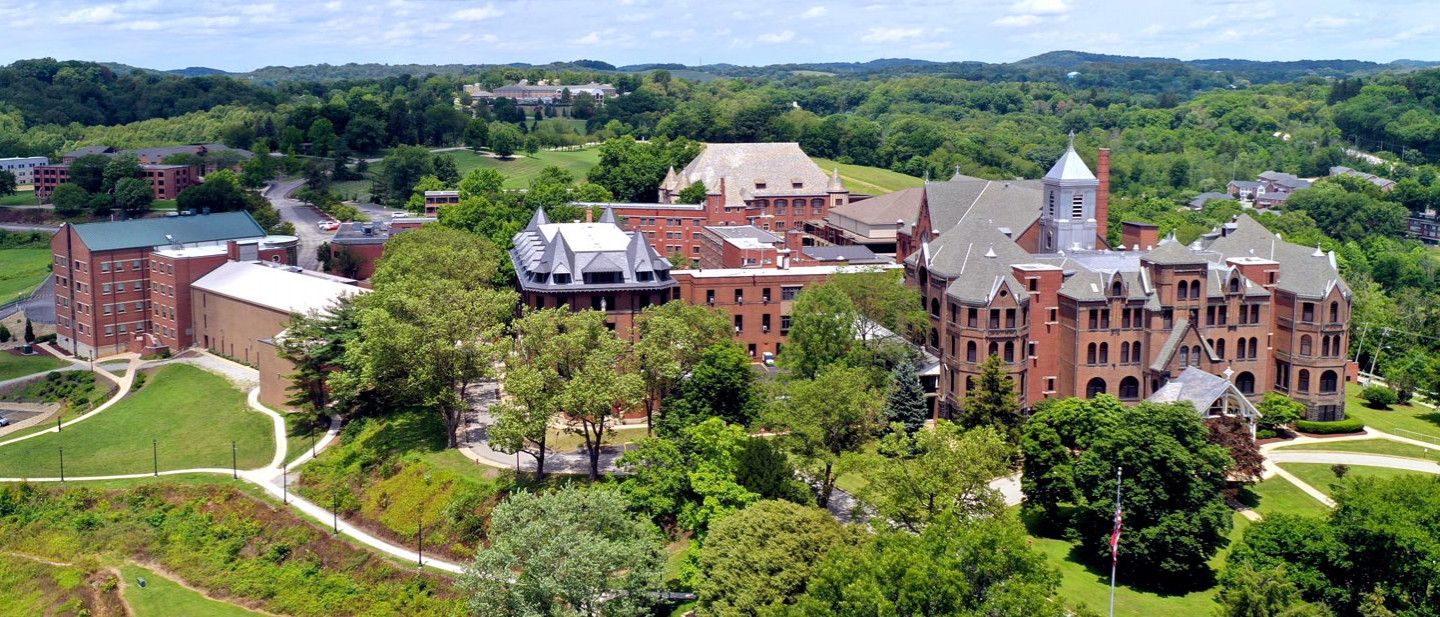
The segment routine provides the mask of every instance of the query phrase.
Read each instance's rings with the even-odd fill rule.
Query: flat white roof
[[[877,268],[886,269],[892,269],[904,267],[898,264],[867,264],[865,265],[837,265],[793,267],[784,269],[774,268],[732,268],[684,270],[672,271],[672,277],[687,276],[694,278],[715,278],[743,276],[777,277],[811,275],[827,275],[842,272],[859,272]]]
[[[338,298],[367,292],[369,290],[337,281],[342,279],[318,273],[295,272],[283,267],[272,267],[258,262],[228,262],[195,282],[193,287],[279,311],[291,313],[302,313],[325,310]]]
[[[547,243],[553,242],[556,233],[561,234],[569,248],[576,252],[626,251],[630,242],[630,237],[620,226],[610,223],[552,223],[539,226]]]
[[[163,250],[155,250],[153,253],[160,256],[177,259],[181,259],[208,256],[223,255],[227,253],[228,247],[224,245],[213,245],[209,246],[202,246],[188,247],[177,249],[168,248]]]

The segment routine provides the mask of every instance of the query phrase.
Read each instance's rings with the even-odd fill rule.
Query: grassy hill
[[[811,156],[812,161],[828,172],[838,167],[842,179],[851,192],[878,195],[903,189],[923,186],[923,179],[886,169],[856,165],[843,164],[830,160]]]
[[[598,162],[599,154],[598,147],[582,150],[552,151],[541,151],[530,157],[523,154],[517,154],[509,159],[500,159],[489,156],[478,155],[470,151],[457,151],[449,153],[455,158],[458,171],[462,176],[474,169],[482,167],[490,167],[498,170],[506,177],[504,188],[511,189],[526,188],[530,182],[544,168],[552,165],[568,171],[575,175],[577,179],[583,179],[590,168]]]

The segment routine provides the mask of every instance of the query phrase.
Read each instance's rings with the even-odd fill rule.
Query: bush
[[[1256,435],[1256,439],[1259,440],[1270,439],[1278,437],[1277,431],[1268,429],[1262,429],[1257,431]]]
[[[1296,422],[1296,428],[1302,432],[1314,434],[1338,434],[1355,433],[1363,431],[1364,425],[1360,420],[1347,420],[1331,422],[1320,422],[1300,420]]]
[[[1377,409],[1388,409],[1390,405],[1397,403],[1399,399],[1398,394],[1389,387],[1377,385],[1366,386],[1362,391],[1361,396],[1367,402],[1370,407]]]

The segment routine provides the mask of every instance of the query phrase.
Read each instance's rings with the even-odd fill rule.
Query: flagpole
[[[1121,487],[1123,468],[1117,468],[1117,492],[1116,496],[1115,525],[1112,535],[1111,545],[1112,551],[1112,568],[1110,586],[1110,598],[1109,617],[1114,617],[1116,572],[1118,561],[1118,535],[1120,530],[1121,518]]]

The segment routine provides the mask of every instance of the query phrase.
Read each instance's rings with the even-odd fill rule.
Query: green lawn
[[[148,569],[128,563],[118,568],[124,580],[124,597],[134,612],[134,617],[168,617],[182,615],[188,617],[254,617],[262,614],[246,610],[234,605],[210,599]],[[140,577],[146,578],[146,586],[142,588],[137,582]]]
[[[152,202],[151,206],[151,210],[156,211],[174,211],[178,209],[177,200],[157,200]]]
[[[1346,412],[1348,417],[1362,421],[1366,426],[1399,436],[1429,441],[1434,440],[1440,443],[1440,412],[1430,408],[1416,405],[1392,405],[1389,410],[1378,410],[1370,408],[1359,396],[1361,389],[1357,384],[1347,385]]]
[[[5,351],[0,353],[0,381],[7,380],[52,370],[66,365],[65,361],[45,354],[19,355]]]
[[[310,423],[306,421],[309,415],[299,414],[282,415],[286,418],[287,428],[287,448],[286,463],[291,462],[303,455],[310,453],[312,448],[312,444],[317,444],[319,440],[323,438],[328,428],[328,419],[324,419],[317,423]]]
[[[33,190],[22,190],[12,195],[0,196],[0,206],[37,205]]]
[[[1276,476],[1247,488],[1241,492],[1240,501],[1250,506],[1263,516],[1275,514],[1286,514],[1312,516],[1319,516],[1327,513],[1329,508],[1286,479]]]
[[[53,257],[50,248],[0,249],[0,305],[28,295],[36,289],[49,274]],[[20,336],[24,332],[12,332],[15,336]]]
[[[897,191],[903,189],[923,186],[923,179],[901,173],[879,168],[839,163],[831,160],[815,157],[810,158],[828,173],[837,168],[848,189],[853,192],[877,195]]]
[[[1363,440],[1347,440],[1295,445],[1276,448],[1277,450],[1294,451],[1332,451],[1362,453],[1435,460],[1440,459],[1440,455],[1434,447],[1427,449],[1419,446],[1383,439],[1365,439]]]
[[[1350,466],[1344,480],[1337,479],[1332,471],[1332,465],[1313,463],[1286,463],[1279,466],[1320,491],[1328,495],[1334,495],[1333,485],[1355,478],[1387,479],[1405,476],[1421,475],[1420,472],[1380,467],[1362,466]]]
[[[589,169],[598,162],[599,154],[598,147],[582,150],[558,151],[538,151],[533,158],[520,153],[509,159],[501,159],[478,155],[468,150],[447,152],[455,159],[459,173],[463,176],[470,171],[483,166],[498,169],[505,177],[504,188],[511,189],[526,188],[531,180],[544,168],[551,165],[570,171],[578,180],[584,178]]]
[[[50,433],[0,448],[0,477],[57,477],[60,447],[65,451],[65,474],[70,477],[143,473],[152,471],[152,440],[158,440],[160,470],[231,466],[231,440],[237,442],[238,464],[242,470],[266,465],[274,454],[274,437],[270,418],[248,409],[244,394],[230,386],[224,378],[183,363],[163,366],[138,393],[132,394],[111,408],[58,434]]]

